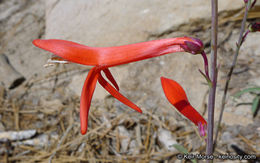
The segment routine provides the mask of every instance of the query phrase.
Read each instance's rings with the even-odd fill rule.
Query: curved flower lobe
[[[89,65],[97,65],[99,56],[99,52],[98,49],[89,47],[84,45],[79,44],[74,42],[63,40],[58,40],[54,39],[44,40],[38,39],[33,41],[33,44],[38,47],[51,52],[56,55],[68,61],[69,61],[80,64]]]
[[[104,69],[103,71],[108,79],[114,86],[119,92],[119,87],[117,83],[112,75],[112,74],[108,68]]]
[[[101,70],[105,68],[101,67],[96,66],[98,67],[93,67],[89,72],[84,84],[82,91],[80,103],[80,115],[81,129],[81,133],[84,134],[87,132],[88,124],[88,116],[91,102],[92,98],[96,85],[97,81],[99,82],[101,86],[107,90],[110,94],[124,104],[137,111],[142,114],[142,110],[137,106],[125,97],[120,93],[119,94],[118,89],[116,89],[108,82],[103,78],[101,74]],[[113,79],[112,75],[108,69],[105,69],[108,76]],[[115,88],[117,85],[116,83],[116,85]]]
[[[103,78],[101,74],[100,74],[98,78],[98,80],[102,87],[106,89],[110,94],[124,104],[137,111],[140,113],[142,113],[142,110],[137,106],[125,97],[120,93],[113,87]]]
[[[89,110],[92,98],[96,85],[97,80],[99,75],[99,71],[100,71],[98,67],[93,67],[89,72],[87,77],[84,83],[84,84],[81,95],[80,104],[80,113],[81,129],[81,133],[84,134],[87,132],[88,122],[88,118]]]

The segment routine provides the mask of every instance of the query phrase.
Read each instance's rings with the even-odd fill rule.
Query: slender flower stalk
[[[249,1],[246,3],[244,16],[242,22],[239,36],[236,49],[232,63],[232,64],[228,73],[227,78],[225,84],[224,92],[222,98],[221,104],[221,108],[218,122],[216,131],[214,143],[214,147],[216,146],[219,132],[219,130],[223,115],[226,101],[227,90],[228,90],[230,79],[231,81],[232,74],[236,64],[239,53],[240,48],[242,44],[245,39],[245,37],[243,36],[247,35],[247,31],[246,34],[244,34],[245,30],[246,22],[248,14],[248,12],[251,7],[251,0],[247,0]]]
[[[201,53],[201,54],[204,60],[204,69],[205,67],[206,78],[207,76],[209,80],[210,79],[208,69],[208,62],[206,54],[203,50]]]
[[[218,1],[216,0],[211,0],[212,10],[211,37],[211,47],[210,64],[211,68],[210,69],[210,78],[212,82],[212,86],[209,91],[208,106],[208,125],[207,132],[208,136],[207,137],[207,141],[206,154],[209,155],[213,154],[213,140],[214,120],[214,115],[215,101],[215,97],[217,81],[217,47],[218,27]],[[208,159],[207,162],[210,162]]]
[[[53,39],[49,40],[34,40],[33,44],[38,47],[51,52],[58,56],[54,60],[54,62],[59,62],[65,60],[64,62],[72,62],[80,64],[94,66],[89,72],[84,84],[82,91],[81,97],[80,110],[81,132],[83,134],[87,133],[88,121],[88,115],[92,98],[97,82],[113,96],[120,101],[131,108],[141,113],[142,113],[141,109],[121,94],[120,94],[118,85],[112,75],[108,68],[111,67],[138,61],[171,53],[180,52],[188,52],[192,54],[202,54],[204,48],[203,43],[199,40],[194,38],[188,37],[180,37],[176,38],[171,38],[138,43],[134,44],[112,47],[91,47],[79,44],[74,42],[63,40],[57,40]],[[102,70],[111,84],[104,79],[101,74]],[[207,75],[207,62],[204,55],[205,71]]]

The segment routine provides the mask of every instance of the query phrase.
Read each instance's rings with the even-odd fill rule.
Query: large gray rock
[[[0,24],[1,22],[0,30],[1,32],[0,55],[4,52],[9,59],[10,63],[14,68],[16,70],[23,75],[26,79],[30,79],[34,75],[39,73],[43,74],[51,71],[42,67],[44,65],[48,57],[45,52],[33,46],[32,41],[42,36],[44,32],[45,24],[44,17],[45,9],[44,4],[44,0],[40,0],[35,3],[31,0],[24,0],[18,1],[14,0],[10,0],[0,4]]]
[[[158,0],[133,0],[129,1],[125,0],[97,0],[93,1],[77,0],[73,1],[67,0],[61,0],[57,1],[51,0],[46,0],[46,38],[55,38],[66,39],[79,42],[91,46],[112,46],[138,42],[146,40],[149,35],[153,33],[159,33],[181,24],[186,23],[193,19],[202,18],[209,18],[211,12],[210,9],[210,1],[206,0],[191,0],[187,1],[173,0],[162,1]],[[243,1],[223,0],[219,2],[219,11],[241,8]]]

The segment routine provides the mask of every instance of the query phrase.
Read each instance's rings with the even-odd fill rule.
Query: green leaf
[[[242,94],[250,92],[260,92],[260,87],[255,87],[253,88],[248,88],[241,91],[235,94],[234,97],[237,98],[241,96]]]
[[[188,150],[181,145],[177,144],[173,144],[172,146],[180,152],[186,154],[188,154]]]
[[[184,154],[188,154],[188,150],[181,145],[179,144],[173,144],[172,146],[180,152]],[[193,159],[190,160],[194,163],[197,163],[197,160]]]
[[[260,96],[256,96],[253,101],[251,110],[252,110],[253,115],[255,118],[256,114],[259,104],[260,100]]]

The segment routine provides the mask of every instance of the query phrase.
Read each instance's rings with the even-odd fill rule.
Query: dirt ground
[[[37,49],[30,43],[37,38],[43,38],[45,26],[45,14],[44,5],[29,1],[16,1],[0,0],[0,55],[8,56],[11,65],[26,80],[17,84],[11,90],[9,84],[12,80],[8,73],[0,81],[0,162],[137,162],[182,162],[175,157],[179,153],[171,144],[178,143],[187,149],[189,153],[205,153],[206,143],[199,135],[196,127],[180,115],[173,116],[159,110],[164,106],[157,95],[146,87],[147,83],[141,82],[144,78],[148,81],[154,80],[156,72],[160,71],[160,67],[154,64],[159,58],[149,60],[141,64],[130,64],[128,69],[141,74],[131,73],[128,76],[136,80],[125,81],[124,85],[132,85],[125,90],[125,95],[142,106],[143,114],[136,113],[110,96],[102,100],[96,100],[92,101],[89,119],[89,128],[87,134],[83,136],[80,133],[79,110],[80,97],[72,91],[65,89],[70,83],[73,76],[78,75],[87,75],[89,68],[72,64],[66,65],[59,65],[49,68],[43,67],[49,56],[45,55],[37,55]],[[240,90],[253,85],[259,87],[260,66],[260,54],[253,54],[245,48],[241,50],[243,54],[239,59],[229,90],[228,107],[233,113],[231,119],[237,122],[236,114],[240,114],[239,109],[251,119],[252,123],[245,125],[222,125],[215,153],[216,155],[229,153],[233,155],[247,153],[260,157],[260,116],[259,112],[253,119],[250,110],[253,95],[246,95],[235,101],[230,95]],[[218,82],[218,95],[222,96],[226,73],[228,72],[234,53],[235,40],[237,40],[242,16],[238,16],[236,20],[231,20],[231,16],[241,14],[241,11],[234,11],[228,14],[220,14],[219,35],[219,56],[220,70]],[[185,35],[197,36],[203,40],[208,54],[210,43],[210,20],[197,20],[189,24],[185,24],[177,29],[152,35],[150,39],[156,39],[176,36],[177,30]],[[249,22],[253,22],[260,19],[251,15]],[[163,56],[159,61],[167,61],[169,56]],[[255,13],[260,13],[260,6],[256,6]],[[230,160],[216,160],[220,162],[230,162]],[[204,105],[206,109],[206,96],[205,94]],[[148,71],[145,67],[152,67]],[[240,162],[238,159],[232,162]],[[8,68],[0,67],[1,70]],[[206,110],[203,116],[206,117]]]

